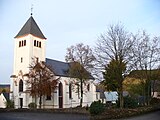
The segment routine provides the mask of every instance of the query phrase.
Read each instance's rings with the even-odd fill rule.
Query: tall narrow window
[[[19,92],[23,92],[23,81],[21,79],[19,82]]]
[[[22,46],[24,46],[23,40],[22,42]]]
[[[87,90],[90,91],[90,84],[87,85]]]
[[[77,84],[77,87],[78,99],[80,98],[80,86],[81,85]]]
[[[37,40],[37,46],[36,44],[37,48],[39,46],[39,42]]]
[[[21,64],[23,62],[23,58],[21,56]]]
[[[41,49],[41,42],[39,42],[39,46]]]
[[[47,97],[46,95],[46,100],[51,100],[51,86],[47,89],[49,89],[48,92]]]
[[[36,40],[34,40],[34,46],[36,46]]]
[[[19,41],[19,47],[21,47],[21,41]]]
[[[69,99],[72,99],[72,84],[70,82],[69,87]]]
[[[26,46],[26,40],[24,40],[24,46]]]

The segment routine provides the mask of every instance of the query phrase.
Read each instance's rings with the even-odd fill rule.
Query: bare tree
[[[141,35],[141,33],[139,33],[135,35],[134,34],[134,38],[136,42],[134,46],[133,52],[132,53],[134,57],[132,60],[133,65],[131,66],[136,70],[142,71],[140,73],[144,72],[143,73],[143,79],[145,79],[146,92],[148,104],[149,104],[149,99],[151,95],[151,81],[152,79],[154,84],[155,80],[155,77],[153,77],[153,73],[157,72],[158,70],[155,71],[158,67],[160,59],[160,54],[159,56],[160,51],[160,47],[159,42],[160,44],[160,39],[158,37],[150,38],[150,37],[144,30]],[[142,74],[140,74],[140,75],[142,78]]]
[[[118,63],[117,66],[118,69],[118,66],[123,66],[124,62],[126,65],[127,66],[125,71],[118,71],[120,72],[115,75],[120,74],[118,75],[119,77],[115,79],[117,80],[119,84],[119,88],[117,92],[118,92],[120,101],[120,106],[122,109],[123,105],[123,88],[122,83],[124,79],[124,75],[129,67],[127,65],[129,64],[130,60],[131,59],[129,54],[131,53],[133,44],[134,44],[134,39],[132,39],[131,34],[128,33],[122,25],[116,24],[118,25],[113,25],[109,26],[109,27],[106,33],[102,34],[101,35],[98,40],[97,45],[95,49],[95,50],[97,61],[102,68],[103,71],[104,69],[108,63],[114,60],[115,61],[117,61],[114,63]]]
[[[78,78],[77,79],[79,82],[76,84],[78,88],[78,92],[79,90],[79,86],[80,88],[80,106],[82,106],[83,100],[83,92],[84,94],[83,90],[84,88],[83,86],[87,80],[92,79],[93,79],[93,78],[89,72],[91,72],[93,68],[93,65],[95,58],[90,47],[87,44],[86,46],[82,43],[80,43],[74,46],[72,46],[67,49],[67,53],[65,57],[67,62],[71,62],[69,72],[70,76],[74,78]]]
[[[38,61],[34,62],[30,65],[30,70],[28,75],[27,75],[29,79],[28,79],[27,83],[28,87],[28,91],[30,92],[31,96],[33,96],[35,99],[36,100],[38,96],[39,100],[39,107],[41,110],[42,100],[43,96],[50,96],[51,98],[51,91],[54,91],[55,90],[57,86],[57,82],[58,80],[54,75],[52,71],[50,71],[49,67],[44,64],[46,63],[42,62],[36,62]]]

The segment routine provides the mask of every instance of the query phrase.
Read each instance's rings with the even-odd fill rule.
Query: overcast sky
[[[0,83],[10,83],[10,74],[11,76],[13,71],[14,39],[15,35],[18,33],[30,16],[31,10],[31,4],[33,4],[33,16],[38,25],[47,39],[46,57],[58,60],[64,61],[64,57],[66,53],[66,48],[81,42],[90,46],[94,47],[98,37],[100,34],[105,32],[110,24],[122,23],[128,31],[133,32],[144,29],[153,36],[160,36],[160,0],[0,0],[0,36],[1,34],[0,43]]]

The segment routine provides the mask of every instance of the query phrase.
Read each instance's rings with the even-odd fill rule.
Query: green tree
[[[108,64],[107,65],[105,68],[105,72],[103,72],[104,79],[105,79],[103,83],[104,84],[105,84],[107,88],[105,88],[109,91],[117,91],[119,92],[122,86],[123,80],[125,79],[121,78],[121,79],[119,82],[118,79],[120,79],[120,77],[124,77],[121,75],[125,72],[126,68],[126,63],[122,62],[124,63],[119,63],[121,62],[114,60],[110,60],[112,61]]]

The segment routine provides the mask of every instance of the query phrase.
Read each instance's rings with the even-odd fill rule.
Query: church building
[[[29,78],[24,75],[29,73],[29,66],[32,62],[33,58],[37,58],[38,62],[44,61],[47,65],[51,66],[53,74],[59,78],[56,90],[52,91],[51,96],[48,100],[47,96],[43,96],[42,103],[42,108],[66,108],[75,107],[80,105],[80,98],[79,94],[76,90],[72,90],[70,84],[70,83],[74,83],[76,80],[75,78],[71,78],[66,72],[69,68],[69,63],[55,60],[46,58],[46,46],[47,38],[45,37],[35,21],[32,15],[30,17],[21,29],[14,39],[14,60],[13,73],[11,76],[11,94],[10,96],[14,103],[15,108],[28,108],[29,104],[36,101],[30,94],[27,90],[27,87],[26,82]],[[82,106],[86,106],[91,104],[92,102],[97,100],[96,95],[96,87],[94,83],[93,84],[94,77],[90,76],[87,81],[83,86],[84,86],[83,102]],[[38,99],[36,103],[38,107],[39,105]]]

